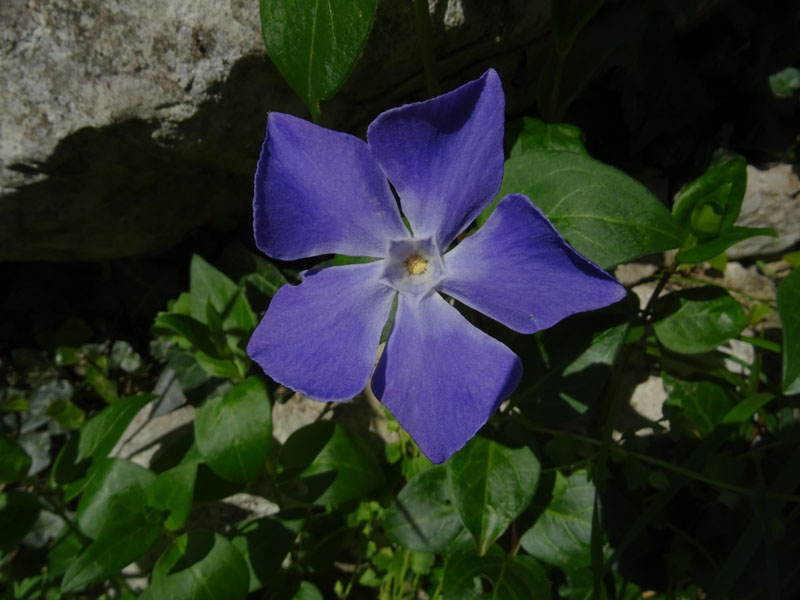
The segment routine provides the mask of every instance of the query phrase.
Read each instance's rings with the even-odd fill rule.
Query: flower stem
[[[439,96],[440,90],[437,67],[433,42],[433,37],[427,0],[414,0],[415,6],[416,28],[419,41],[419,48],[424,70],[427,89],[429,97]]]

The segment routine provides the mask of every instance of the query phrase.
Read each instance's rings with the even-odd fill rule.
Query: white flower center
[[[421,298],[442,281],[445,271],[442,257],[433,239],[420,239],[412,238],[389,242],[380,281],[407,296]]]

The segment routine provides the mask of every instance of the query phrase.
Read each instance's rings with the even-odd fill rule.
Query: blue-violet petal
[[[279,289],[248,344],[247,353],[274,380],[314,399],[327,401],[350,399],[364,389],[374,365],[382,329],[387,321],[395,291],[377,281],[383,266],[378,262],[334,267],[308,272],[303,282],[298,286],[285,285]]]
[[[370,154],[365,142],[351,135],[329,130],[292,116],[273,112],[268,117],[266,138],[263,144],[255,178],[254,211],[254,230],[257,247],[273,258],[289,260],[333,253],[355,256],[384,257],[387,238],[406,238],[408,233],[400,217],[396,202],[384,175]]]
[[[615,279],[576,251],[568,244],[539,209],[525,195],[515,194],[504,197],[491,216],[478,232],[464,240],[444,257],[448,276],[437,288],[518,332],[531,333],[550,327],[570,315],[607,306],[623,299],[627,292]]]
[[[490,69],[482,77],[441,96],[422,102],[407,105],[381,113],[369,127],[367,137],[371,151],[398,192],[402,209],[416,237],[436,237],[440,249],[445,250],[455,237],[470,224],[496,194],[501,184],[503,167],[504,94],[497,72]]]
[[[480,429],[503,400],[510,395],[519,382],[522,370],[519,358],[504,345],[473,326],[437,293],[433,292],[419,301],[400,295],[394,325],[372,380],[372,388],[375,394],[416,442],[422,452],[433,462],[442,463],[459,449]]]

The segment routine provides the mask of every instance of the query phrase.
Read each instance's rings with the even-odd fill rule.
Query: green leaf
[[[638,309],[638,303],[634,294],[630,294],[628,300],[603,309],[572,316],[552,327],[533,336],[524,336],[515,348],[525,364],[523,379],[512,400],[528,416],[541,424],[557,425],[584,413],[600,398],[612,371],[612,367]]]
[[[85,412],[69,400],[58,400],[49,406],[45,413],[66,429],[77,429],[83,423],[85,416]]]
[[[15,441],[11,440],[0,432],[0,484],[18,481],[24,478],[27,474],[32,462],[31,458]]]
[[[257,324],[256,318],[240,287],[224,274],[197,255],[193,255],[190,269],[190,287],[192,316],[199,321],[207,323],[207,304],[211,304],[221,317],[225,331],[235,331],[242,335],[251,333]]]
[[[288,438],[281,451],[280,458],[280,471],[278,481],[282,491],[291,497],[307,502],[324,505],[333,505],[361,497],[383,485],[384,477],[374,451],[361,437],[341,426],[329,421],[318,421],[296,431]]]
[[[668,396],[663,407],[664,416],[668,418],[670,422],[671,430],[695,438],[704,438],[709,434],[722,422],[733,407],[732,399],[723,387],[713,382],[705,380],[697,381],[681,381],[662,371],[664,386]]]
[[[184,338],[190,345],[210,356],[219,357],[219,352],[212,338],[211,333],[207,325],[191,316],[175,313],[159,313],[155,320],[155,327],[160,327],[178,334]]]
[[[215,358],[199,350],[195,355],[197,362],[204,371],[210,375],[228,379],[238,379],[240,374],[236,364],[231,360],[221,359]]]
[[[500,198],[511,193],[521,193],[530,197],[574,248],[602,267],[607,268],[649,254],[668,250],[681,245],[685,235],[667,210],[645,187],[621,172],[583,155],[573,152],[545,152],[533,151],[507,159],[501,191],[479,218],[480,223],[486,220]]]
[[[521,545],[530,554],[543,562],[563,568],[569,566],[588,566],[591,560],[589,550],[594,505],[595,487],[588,480],[585,472],[575,472],[567,478],[557,471],[552,497],[547,507],[534,524],[521,538]]]
[[[226,538],[218,534],[205,531],[191,531],[177,538],[159,558],[153,570],[151,585],[151,592],[154,600],[243,600],[247,597],[249,576],[248,567],[243,557]]]
[[[231,542],[246,560],[250,571],[250,592],[267,587],[275,574],[279,571],[283,560],[294,544],[297,534],[278,519],[271,517],[266,517],[241,524],[236,528],[236,535]]]
[[[742,241],[753,237],[762,236],[778,237],[777,232],[769,228],[760,228],[738,227],[733,226],[723,231],[716,237],[685,250],[681,250],[675,257],[678,262],[686,264],[694,264],[712,259],[726,251],[730,247]]]
[[[164,523],[164,527],[173,531],[184,526],[188,519],[192,504],[194,488],[198,465],[195,461],[187,463],[180,464],[157,475],[152,484],[150,492],[153,505],[164,510],[169,511],[169,515]]]
[[[102,399],[111,404],[119,400],[116,383],[108,378],[102,371],[91,364],[85,365],[85,375],[86,379]]]
[[[721,423],[729,423],[734,424],[743,423],[747,421],[767,403],[774,398],[774,394],[763,393],[755,394],[746,398],[734,406],[723,418]]]
[[[78,590],[118,572],[151,550],[158,540],[163,530],[160,525],[148,524],[132,529],[115,531],[112,535],[103,536],[97,539],[70,564],[61,583],[62,594]]]
[[[325,600],[322,594],[316,586],[310,582],[306,581],[301,581],[298,588],[297,592],[292,596],[291,600]]]
[[[791,98],[800,88],[800,69],[795,67],[789,66],[769,76],[769,84],[774,96],[778,98]]]
[[[113,367],[119,368],[128,373],[134,372],[141,366],[142,362],[141,356],[137,353],[129,343],[124,341],[115,341],[112,347],[110,355],[111,363]]]
[[[446,564],[442,584],[443,600],[477,600],[481,599],[504,600],[529,600],[550,598],[550,586],[547,574],[540,564],[532,557],[524,555],[508,556],[499,546],[491,546],[486,556],[478,557],[471,551],[460,551],[448,556]]]
[[[783,360],[782,383],[784,393],[789,394],[800,393],[800,269],[795,269],[781,281],[778,287],[777,296],[778,309],[783,329]]]
[[[260,0],[261,28],[266,49],[281,75],[306,104],[314,120],[318,122],[320,113],[319,101],[332,97],[349,75],[365,44],[371,28],[376,8],[376,0]]]
[[[51,476],[52,485],[65,485],[84,476],[90,464],[89,459],[100,459],[108,456],[136,414],[149,402],[158,397],[151,394],[144,394],[124,398],[104,409],[84,424],[60,451],[55,461]],[[82,486],[72,486],[72,491],[65,494],[65,499],[69,500],[80,492]]]
[[[479,555],[484,555],[495,541],[530,502],[533,497],[538,481],[540,469],[539,462],[528,447],[516,449],[506,447],[482,437],[475,437],[447,462],[448,481],[453,502],[463,522],[474,538]]]
[[[420,552],[440,553],[450,549],[463,539],[467,533],[455,507],[451,500],[447,483],[447,468],[443,465],[436,465],[416,474],[398,494],[386,514],[384,527],[390,540],[409,549]]]
[[[747,324],[747,317],[741,307],[724,289],[712,286],[700,287],[671,293],[658,300],[654,308],[655,315],[667,314],[663,318],[657,319],[654,324],[655,334],[660,343],[673,352],[684,354],[698,354],[712,351],[720,345],[740,334]]]
[[[255,479],[264,467],[272,441],[272,429],[271,406],[265,384],[257,377],[250,377],[224,395],[210,399],[197,410],[194,426],[197,448],[210,468],[221,477],[236,482],[242,483]]]
[[[126,460],[115,458],[108,458],[95,463],[89,471],[87,485],[78,505],[77,521],[82,531],[93,539],[109,535],[113,531],[121,531],[138,527],[144,522],[155,521],[162,522],[150,507],[150,488],[155,478],[155,474],[145,468]]]
[[[9,489],[0,493],[0,533],[0,563],[7,554],[13,550],[16,546],[35,524],[40,511],[40,506],[35,496],[27,493]]]
[[[694,233],[698,238],[713,237],[734,225],[739,215],[746,188],[747,177],[746,160],[741,156],[725,161],[709,169],[700,177],[689,184],[676,196],[673,207],[673,214],[680,225]]]
[[[507,126],[506,139],[513,140],[509,156],[515,156],[532,151],[555,151],[576,152],[582,154],[588,154],[582,142],[583,134],[578,127],[563,123],[547,123],[531,117],[523,117],[512,122]]]

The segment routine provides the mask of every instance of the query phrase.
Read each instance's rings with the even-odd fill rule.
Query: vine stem
[[[433,37],[427,0],[414,0],[415,8],[416,26],[419,42],[419,46],[425,77],[427,89],[429,97],[433,97],[440,94],[440,88],[437,67],[433,42]]]

